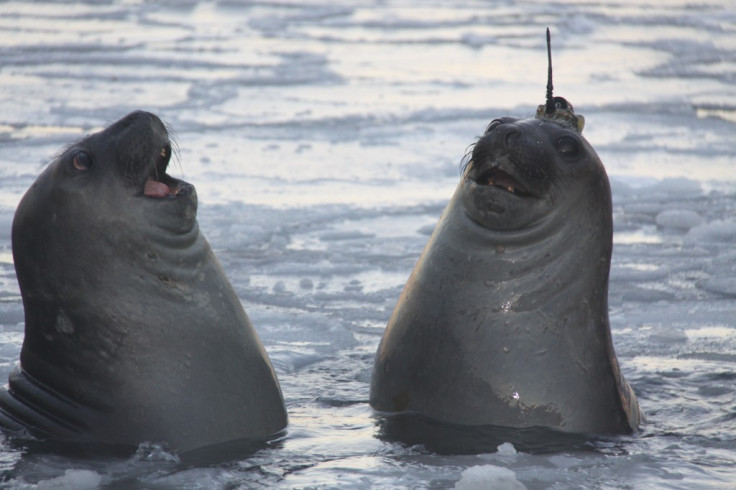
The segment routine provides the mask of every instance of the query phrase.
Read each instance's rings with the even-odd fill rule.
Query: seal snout
[[[521,132],[515,127],[508,125],[493,125],[489,126],[489,131],[474,146],[467,176],[478,185],[496,188],[519,197],[529,197],[535,195],[522,181],[510,149],[520,137]]]
[[[550,138],[545,132],[549,129],[525,120],[518,120],[514,118],[505,117],[491,121],[484,135],[474,145],[466,177],[479,186],[503,191],[516,197],[541,198],[547,190],[551,173],[550,161],[553,157],[545,144]]]
[[[166,173],[173,153],[173,148],[166,126],[160,118],[155,114],[143,111],[134,111],[112,125],[102,133],[111,139],[118,150],[118,161],[128,179],[136,188],[136,195],[143,195],[150,198],[174,198],[183,191],[193,188],[190,184],[174,178]]]

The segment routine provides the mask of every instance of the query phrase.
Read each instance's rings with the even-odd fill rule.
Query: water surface
[[[736,481],[736,260],[733,245],[736,240],[736,8],[728,1],[541,1],[321,1],[110,1],[0,3],[0,380],[17,365],[23,333],[23,313],[10,250],[10,224],[19,199],[49,159],[65,145],[139,108],[155,112],[174,129],[179,158],[172,173],[196,184],[200,201],[199,221],[262,338],[279,375],[291,419],[287,434],[269,448],[224,462],[190,465],[155,444],[143,445],[134,456],[80,456],[3,444],[0,461],[5,486],[26,488],[91,487],[131,488],[378,487],[442,488],[478,481],[485,486],[507,482],[533,488],[722,488]],[[475,451],[440,451],[425,439],[409,445],[387,440],[367,401],[373,354],[400,290],[457,183],[462,156],[492,118],[502,116],[529,117],[544,98],[546,67],[544,28],[552,30],[556,94],[566,97],[586,119],[585,135],[600,155],[612,180],[615,230],[610,290],[611,324],[619,361],[649,419],[641,434],[540,451],[507,441]]]

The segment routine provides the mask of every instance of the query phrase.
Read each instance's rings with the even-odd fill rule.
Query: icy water
[[[25,1],[0,3],[0,380],[16,366],[23,336],[23,312],[11,257],[10,227],[16,203],[52,155],[68,143],[139,108],[155,112],[173,128],[180,151],[173,173],[197,185],[200,202],[199,221],[261,336],[279,376],[291,419],[285,436],[257,453],[206,463],[189,463],[155,445],[143,445],[134,456],[82,455],[3,442],[0,458],[3,486],[14,488],[333,488],[596,488],[736,488],[736,43],[736,6],[731,0],[559,1],[242,1],[137,1],[41,2]],[[552,28],[556,94],[566,97],[586,119],[585,135],[602,157],[612,182],[615,230],[610,292],[611,323],[617,355],[648,419],[640,434],[557,447],[529,448],[504,440],[477,451],[457,440],[451,450],[389,440],[367,402],[371,368],[377,344],[400,291],[459,179],[461,158],[490,120],[501,115],[530,116],[544,97],[546,66],[544,27]]]

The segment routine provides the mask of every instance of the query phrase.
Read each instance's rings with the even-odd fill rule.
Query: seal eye
[[[568,136],[563,136],[557,140],[556,147],[559,153],[565,157],[574,157],[578,156],[580,150],[580,146],[576,139],[572,137]]]
[[[496,128],[503,123],[500,119],[494,119],[488,126],[486,130],[486,134],[492,131]]]
[[[89,156],[85,152],[79,151],[73,158],[73,164],[74,168],[81,171],[85,171],[90,169],[92,165],[92,162]]]

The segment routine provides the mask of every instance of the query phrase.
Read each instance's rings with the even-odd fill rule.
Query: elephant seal
[[[181,453],[238,439],[267,438],[284,429],[287,418],[279,383],[261,342],[196,221],[197,199],[194,187],[165,173],[173,150],[165,126],[154,114],[138,111],[69,146],[46,168],[20,201],[12,226],[13,255],[25,312],[25,334],[18,368],[10,375],[8,387],[0,392],[0,423],[9,433],[20,432],[53,442],[135,446],[142,442],[162,442]]]
[[[377,351],[371,383],[370,403],[376,410],[386,412],[411,412],[444,422],[467,425],[490,425],[522,428],[539,426],[572,433],[630,433],[641,423],[637,399],[620,372],[611,339],[607,300],[613,224],[610,186],[603,166],[592,146],[582,137],[583,120],[563,97],[552,97],[550,76],[547,101],[531,119],[505,117],[493,120],[474,146],[460,182],[408,280],[389,321]]]

